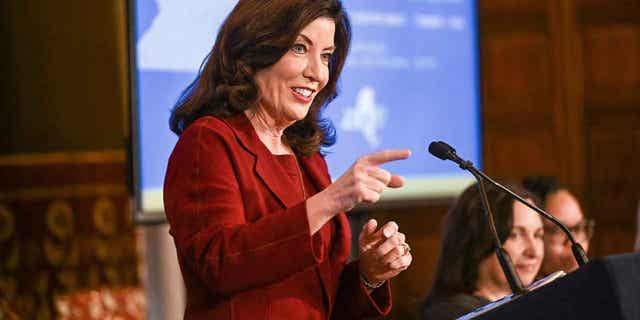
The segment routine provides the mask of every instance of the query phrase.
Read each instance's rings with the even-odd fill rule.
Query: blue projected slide
[[[338,178],[361,155],[388,148],[409,148],[413,154],[410,159],[387,164],[385,168],[408,178],[408,186],[399,190],[389,190],[383,194],[383,200],[453,195],[467,186],[471,179],[456,166],[431,157],[425,150],[431,140],[444,140],[456,147],[460,155],[480,165],[481,149],[475,1],[467,0],[343,0],[353,27],[352,46],[340,83],[340,96],[327,107],[327,114],[337,128],[337,143],[329,149],[326,157],[333,179]],[[212,47],[217,30],[237,1],[227,0],[191,0],[185,1],[163,0],[136,0],[135,5],[135,54],[137,78],[135,86],[139,104],[134,106],[138,121],[137,143],[138,187],[143,212],[162,212],[162,186],[168,158],[177,138],[168,128],[169,112],[182,91],[194,78],[204,58]]]

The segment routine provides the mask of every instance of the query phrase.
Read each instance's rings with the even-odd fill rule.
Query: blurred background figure
[[[418,318],[431,320],[456,318],[492,301],[497,300],[511,293],[510,288],[501,268],[495,252],[491,233],[486,219],[477,185],[473,184],[465,189],[444,218],[440,251],[433,283],[422,306]],[[509,255],[524,286],[532,283],[540,268],[544,254],[543,227],[541,218],[533,211],[493,186],[487,185],[487,196],[493,210],[497,233],[502,245]],[[521,186],[511,185],[507,187],[526,199],[535,202],[535,197],[527,192]]]
[[[530,176],[523,179],[523,185],[529,191],[535,194],[541,201],[543,209],[554,216],[561,222],[567,226],[574,236],[576,241],[580,243],[586,252],[588,252],[589,246],[589,241],[593,234],[595,223],[593,219],[586,219],[579,203],[574,195],[565,187],[558,183],[556,179],[552,177],[538,176]],[[568,272],[575,270],[578,266],[572,253],[569,241],[559,228],[548,221],[544,221],[545,229],[545,255],[539,277],[543,277],[556,271],[561,270]]]

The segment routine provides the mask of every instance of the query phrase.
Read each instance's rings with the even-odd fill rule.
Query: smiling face
[[[545,223],[546,228],[554,232],[545,233],[545,258],[543,262],[542,272],[544,275],[552,273],[559,270],[563,270],[567,272],[575,270],[578,266],[573,255],[570,245],[565,236],[554,226],[550,223]],[[584,223],[584,215],[579,204],[574,196],[564,189],[547,196],[545,210],[553,215],[564,224],[571,229]],[[574,233],[574,237],[582,246],[586,253],[589,248],[589,240],[585,233]]]
[[[505,242],[503,243],[503,247],[510,257],[521,281],[526,286],[530,285],[533,281],[540,268],[544,252],[544,243],[543,238],[544,234],[542,220],[535,212],[519,202],[513,202],[513,226],[509,235]],[[478,282],[477,286],[479,291],[488,292],[502,292],[496,297],[486,297],[489,298],[498,298],[502,296],[510,290],[508,283],[503,273],[495,253],[481,261],[478,272]]]
[[[254,78],[259,89],[260,97],[257,107],[258,111],[270,118],[271,125],[280,128],[285,128],[297,121],[305,118],[315,97],[326,85],[329,80],[329,62],[334,49],[335,20],[321,17],[308,24],[300,33],[291,47],[275,64],[257,72]]]
[[[544,250],[544,242],[543,238],[544,234],[542,221],[538,214],[521,203],[514,201],[513,227],[509,236],[503,245],[505,249],[509,254],[524,285],[528,285],[532,283],[541,266]]]

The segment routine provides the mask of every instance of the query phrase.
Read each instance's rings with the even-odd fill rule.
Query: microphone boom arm
[[[480,181],[480,177],[494,185],[531,209],[560,228],[565,234],[571,243],[572,252],[576,261],[579,266],[585,265],[589,261],[585,252],[581,245],[576,241],[573,235],[565,225],[552,215],[532,204],[502,185],[492,179],[481,171],[474,167],[472,162],[461,158],[457,154],[455,149],[446,143],[441,141],[433,142],[429,144],[428,151],[435,156],[443,160],[449,160],[455,162],[463,169],[471,172],[478,181]]]
[[[585,265],[588,261],[587,255],[581,245],[576,241],[572,234],[565,225],[560,222],[557,218],[527,201],[523,198],[504,186],[492,179],[481,171],[475,168],[470,161],[463,160],[459,164],[461,168],[470,172],[475,176],[477,175],[488,181],[513,197],[520,202],[552,222],[562,230],[568,238],[572,245],[572,252],[579,266]]]
[[[476,178],[481,200],[487,220],[493,236],[494,248],[498,259],[504,274],[514,295],[520,295],[526,292],[520,279],[507,252],[503,248],[496,229],[492,211],[488,200],[487,195],[481,175],[478,175],[476,171],[468,170]]]

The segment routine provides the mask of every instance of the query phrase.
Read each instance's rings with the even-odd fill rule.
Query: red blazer
[[[319,234],[310,235],[305,202],[285,178],[287,174],[274,160],[273,156],[259,139],[251,124],[244,114],[225,119],[206,116],[191,124],[181,135],[170,157],[164,185],[164,203],[187,292],[185,319],[273,319],[272,310],[287,293],[308,289],[301,287],[300,277],[319,277],[321,284],[324,310],[320,313],[334,319],[359,319],[364,317],[386,315],[391,309],[390,289],[388,284],[368,295],[359,278],[357,261],[347,264],[350,248],[351,235],[347,217],[342,213],[333,218],[336,233],[330,247]],[[308,157],[301,157],[301,165],[319,191],[331,184],[324,158],[319,153]],[[290,313],[289,319],[301,319],[318,318],[304,302],[286,305]],[[290,301],[296,301],[296,297],[286,297]]]

